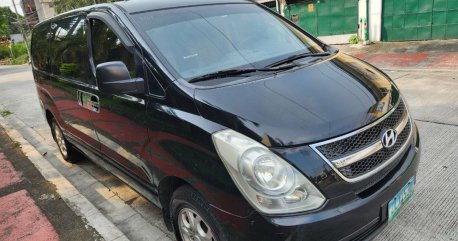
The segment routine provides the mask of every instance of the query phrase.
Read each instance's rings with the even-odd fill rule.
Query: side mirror
[[[145,94],[144,82],[144,78],[131,78],[127,66],[123,62],[119,61],[114,61],[112,62],[108,62],[97,65],[96,70],[96,74],[99,90],[106,93],[117,94]]]

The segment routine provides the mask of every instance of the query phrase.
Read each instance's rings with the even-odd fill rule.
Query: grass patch
[[[25,54],[26,56],[27,52],[27,48],[25,44],[26,43],[18,43],[11,46],[11,51],[12,51],[14,56],[20,56]]]
[[[358,35],[354,35],[350,36],[349,40],[348,40],[350,44],[358,44],[361,40]]]
[[[19,142],[15,141],[13,142],[12,142],[11,146],[13,149],[17,149],[21,148],[21,144]]]
[[[4,110],[0,112],[0,114],[2,117],[6,117],[13,114],[14,113],[8,110]]]
[[[19,56],[14,59],[12,59],[11,63],[14,65],[20,65],[28,63],[28,54],[24,54]]]

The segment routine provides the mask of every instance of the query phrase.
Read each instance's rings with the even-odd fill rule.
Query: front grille
[[[400,150],[403,145],[407,140],[411,131],[411,126],[409,121],[403,131],[399,135],[397,140],[394,146],[390,148],[384,148],[370,156],[348,166],[338,169],[342,174],[348,178],[354,178],[366,173],[374,169],[384,162],[384,161],[389,159]]]
[[[402,119],[406,110],[405,106],[402,99],[394,112],[388,117],[384,120],[378,124],[364,131],[352,136],[338,141],[323,145],[317,147],[317,150],[325,157],[329,160],[335,160],[348,155],[352,153],[360,150],[380,140],[381,135],[383,130],[395,127]]]
[[[376,173],[376,168],[380,169],[390,167],[392,168],[390,164],[394,160],[396,155],[401,152],[401,148],[405,145],[409,138],[412,131],[411,123],[404,103],[401,99],[395,110],[393,110],[382,119],[373,124],[358,131],[353,134],[348,134],[330,141],[315,144],[310,146],[327,161],[342,178],[348,181],[358,181]],[[398,137],[393,147],[387,148],[383,147],[381,140],[382,135],[389,129],[397,130]],[[389,160],[390,163],[385,163]]]

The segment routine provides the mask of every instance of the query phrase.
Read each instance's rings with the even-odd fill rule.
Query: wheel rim
[[[178,220],[179,228],[180,235],[183,241],[217,241],[213,234],[213,232],[210,227],[202,218],[198,213],[188,208],[183,208],[180,212],[178,216]]]
[[[64,157],[68,156],[67,155],[67,148],[64,137],[61,130],[60,129],[57,125],[58,124],[54,124],[54,135],[55,133],[56,142],[60,150]]]

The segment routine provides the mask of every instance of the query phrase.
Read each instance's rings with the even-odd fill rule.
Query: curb
[[[37,149],[33,146],[16,130],[12,128],[10,122],[0,115],[0,124],[5,130],[8,136],[14,141],[20,144],[21,148],[24,153],[45,179],[56,186],[57,192],[69,207],[73,211],[79,216],[83,218],[87,223],[99,233],[104,240],[109,241],[117,240],[115,241],[128,240],[126,236],[111,222],[86,198],[47,160],[41,155]],[[7,119],[13,118],[12,116]]]

